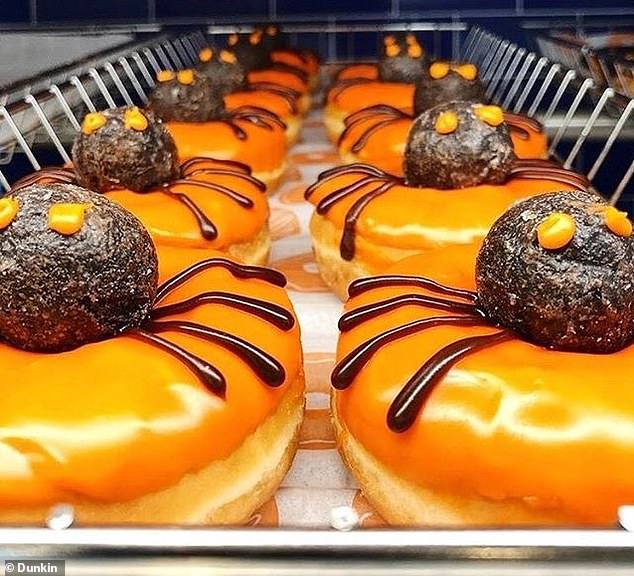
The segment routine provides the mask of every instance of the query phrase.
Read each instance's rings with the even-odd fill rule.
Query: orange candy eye
[[[220,53],[220,57],[221,61],[226,62],[224,63],[235,64],[237,60],[237,59],[234,53],[230,51],[226,50],[222,50]]]
[[[408,48],[408,55],[412,58],[420,58],[422,55],[423,51],[421,46],[417,44],[411,44]]]
[[[136,106],[125,111],[124,118],[124,124],[126,129],[131,129],[137,131],[143,131],[147,128],[149,124],[147,118],[143,114]]]
[[[233,46],[237,44],[239,39],[238,35],[234,33],[229,36],[228,41],[229,46]]]
[[[82,227],[85,220],[85,212],[90,207],[88,204],[68,203],[59,203],[51,206],[48,213],[48,227],[52,230],[64,235],[71,235],[77,233]]]
[[[266,34],[269,36],[274,36],[276,35],[278,31],[276,27],[272,25],[270,25],[266,27]]]
[[[500,126],[504,121],[504,115],[503,111],[500,107],[492,105],[482,105],[474,108],[475,115],[483,122],[491,126]]]
[[[448,64],[443,62],[436,62],[431,65],[429,69],[429,73],[432,79],[441,79],[447,76],[449,72],[450,68]]]
[[[4,229],[11,224],[17,214],[19,207],[18,201],[12,198],[2,198],[0,201],[0,229]]]
[[[440,114],[437,119],[435,125],[435,131],[440,134],[449,134],[453,132],[457,129],[459,122],[457,115],[452,112],[448,111]]]
[[[606,209],[604,213],[604,221],[609,230],[615,234],[624,237],[630,237],[632,233],[632,223],[628,218],[626,212],[623,212],[611,206]]]
[[[249,38],[249,41],[251,45],[257,45],[261,42],[261,38],[262,34],[260,31],[256,31],[251,34]]]
[[[413,34],[410,33],[406,35],[406,43],[411,46],[412,45],[417,45],[418,43],[417,39],[416,38]]]
[[[568,214],[556,212],[550,215],[537,226],[537,238],[540,246],[548,250],[556,250],[564,247],[568,245],[574,236],[576,229],[576,225],[574,219]]]
[[[177,79],[180,84],[187,85],[191,85],[194,81],[194,74],[193,70],[189,69],[178,71],[177,75]]]
[[[158,72],[157,77],[157,81],[162,83],[163,82],[167,82],[172,80],[175,78],[175,74],[173,71],[169,70],[162,70]],[[202,61],[202,56],[201,59]]]
[[[472,64],[465,64],[456,67],[452,69],[465,79],[469,81],[473,81],[477,78],[478,72],[477,68]]]
[[[387,57],[394,57],[399,55],[400,51],[400,47],[396,44],[391,44],[386,47],[385,53],[386,52]]]
[[[211,48],[203,48],[199,53],[199,60],[202,62],[209,62],[212,58],[213,56],[213,52]]]
[[[394,36],[392,35],[386,35],[383,40],[384,44],[386,47],[390,45],[395,44],[396,40]]]
[[[96,131],[107,123],[107,118],[101,113],[97,112],[93,112],[87,114],[84,118],[82,125],[82,132],[87,135],[89,135]]]

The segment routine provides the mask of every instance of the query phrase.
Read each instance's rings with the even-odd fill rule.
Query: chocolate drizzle
[[[408,293],[356,308],[343,315],[339,323],[340,331],[346,332],[372,319],[404,306],[419,306],[448,312],[452,315],[427,317],[409,322],[378,334],[354,349],[337,364],[330,378],[334,389],[343,390],[350,386],[363,368],[381,348],[402,338],[440,326],[470,326],[493,327],[477,304],[477,296],[474,292],[451,288],[426,278],[411,276],[387,275],[360,279],[351,284],[349,290],[351,297],[373,289],[398,286],[410,286],[459,298],[468,302],[453,300],[426,294]],[[515,334],[508,330],[499,330],[492,333],[462,339],[445,346],[427,360],[406,383],[390,405],[387,416],[387,425],[395,433],[405,432],[413,425],[429,395],[451,368],[464,357],[487,347],[515,338]]]
[[[159,187],[139,192],[143,194],[158,192],[171,196],[188,208],[197,221],[201,235],[205,239],[211,241],[215,240],[219,234],[216,227],[197,204],[184,192],[180,192],[173,189],[179,186],[187,185],[207,189],[228,197],[244,209],[252,209],[255,203],[248,197],[225,186],[194,177],[200,175],[212,175],[233,176],[256,187],[262,192],[266,191],[265,184],[251,176],[251,168],[239,162],[200,157],[194,157],[183,163],[178,170],[180,178],[165,183]],[[19,180],[13,185],[12,190],[16,190],[45,180],[62,183],[76,183],[77,177],[73,169],[54,167],[42,169]],[[251,115],[250,108],[245,112]]]
[[[338,140],[338,147],[348,138],[349,134],[361,124],[370,119],[377,119],[376,123],[370,126],[361,133],[353,142],[350,149],[355,154],[361,151],[367,144],[372,135],[398,120],[405,119],[412,119],[412,116],[394,107],[387,105],[376,105],[359,111],[352,114],[345,119],[345,128]]]
[[[352,86],[370,83],[371,82],[377,82],[377,79],[359,78],[351,78],[349,79],[338,80],[334,86],[330,90],[328,94],[328,101],[336,102],[340,97],[345,90]]]
[[[342,237],[340,243],[340,254],[343,260],[353,260],[355,252],[356,225],[361,214],[368,204],[395,186],[407,186],[404,179],[396,177],[370,165],[359,163],[355,163],[330,169],[321,173],[316,181],[305,190],[305,199],[309,200],[318,188],[332,180],[345,175],[359,175],[359,179],[327,194],[316,203],[316,213],[323,216],[336,204],[353,194],[363,191],[362,195],[352,203],[345,216]],[[583,189],[588,189],[591,183],[583,176],[558,166],[549,160],[515,160],[510,175],[530,179],[546,179]],[[365,188],[377,183],[379,187]],[[419,189],[415,187],[408,187],[413,191]]]
[[[238,294],[220,291],[204,292],[178,302],[157,306],[160,301],[190,280],[204,271],[216,267],[222,267],[237,278],[260,280],[282,287],[286,282],[285,277],[278,272],[261,267],[242,265],[224,258],[211,258],[194,264],[168,280],[158,288],[153,307],[148,317],[141,327],[128,330],[124,334],[145,341],[166,351],[184,364],[210,392],[224,398],[226,391],[226,381],[221,372],[207,361],[157,334],[167,332],[173,332],[208,341],[227,349],[242,359],[266,385],[277,388],[284,382],[286,375],[282,364],[260,348],[239,337],[224,331],[185,320],[161,320],[167,317],[184,313],[204,305],[221,305],[233,308],[257,317],[283,331],[290,331],[296,323],[291,312],[274,303]]]
[[[290,88],[275,84],[266,82],[257,82],[249,85],[246,91],[260,91],[274,94],[281,97],[286,101],[289,110],[293,115],[298,113],[297,101],[300,96],[300,93]]]
[[[538,121],[528,116],[508,112],[504,112],[504,120],[511,131],[518,135],[519,138],[523,140],[528,140],[530,136],[530,131],[542,134],[543,130],[543,125]]]

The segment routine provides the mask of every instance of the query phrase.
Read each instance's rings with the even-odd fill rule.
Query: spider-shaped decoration
[[[217,239],[218,231],[214,224],[187,193],[187,187],[195,187],[210,190],[227,197],[244,209],[250,209],[254,207],[253,199],[224,185],[212,181],[214,176],[231,176],[254,187],[264,194],[267,190],[263,183],[251,176],[251,167],[234,161],[194,157],[177,166],[175,145],[165,128],[149,111],[141,111],[133,107],[115,109],[88,114],[83,121],[82,130],[73,147],[74,167],[56,167],[44,168],[17,181],[12,187],[13,191],[39,182],[79,184],[97,192],[105,192],[118,189],[127,189],[143,194],[164,194],[184,204],[196,218],[202,237],[208,240]]]
[[[442,326],[486,327],[487,333],[462,338],[443,347],[426,359],[405,383],[390,405],[386,422],[393,432],[404,432],[412,426],[431,392],[454,365],[466,356],[513,339],[519,339],[551,350],[600,354],[616,352],[631,344],[634,333],[634,298],[631,292],[631,276],[634,271],[632,244],[632,225],[627,216],[592,193],[575,191],[545,194],[519,202],[499,218],[487,236],[478,256],[475,275],[478,292],[450,287],[424,277],[401,275],[386,275],[355,280],[349,287],[349,296],[354,297],[379,288],[403,286],[405,293],[358,307],[345,313],[339,321],[339,330],[345,333],[379,316],[392,314],[397,309],[414,306],[444,312],[438,315],[429,312],[423,317],[374,335],[347,354],[335,367],[331,377],[333,388],[341,390],[350,386],[363,368],[382,348],[400,339]]]

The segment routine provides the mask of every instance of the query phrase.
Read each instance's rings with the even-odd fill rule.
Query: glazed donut
[[[223,96],[208,78],[190,70],[182,70],[177,73],[166,71],[159,72],[157,85],[151,93],[148,106],[164,121],[175,142],[181,160],[188,160],[195,157],[207,157],[242,162],[252,168],[254,176],[266,184],[270,191],[276,187],[286,167],[286,126],[276,115],[262,108],[251,106],[242,106],[229,111],[225,109]]]
[[[286,126],[286,135],[289,146],[297,141],[301,127],[301,118],[298,107],[299,93],[279,85],[262,83],[252,85],[248,83],[245,70],[239,63],[234,53],[226,49],[217,51],[208,46],[199,52],[199,59],[198,72],[210,80],[215,90],[219,91],[223,98],[225,109],[231,112],[243,107],[256,107],[265,109],[279,117]]]
[[[417,80],[414,96],[413,114],[386,104],[381,104],[354,112],[344,118],[344,127],[337,142],[340,155],[345,163],[360,162],[368,163],[397,176],[402,176],[402,160],[408,133],[414,118],[434,106],[454,100],[486,103],[485,86],[479,81],[477,68],[470,64],[455,62],[434,62],[429,68],[428,73]],[[505,112],[505,119],[510,129],[516,155],[520,158],[548,158],[548,149],[546,137],[542,124],[527,116]]]
[[[62,502],[73,504],[77,522],[85,524],[234,524],[243,522],[276,490],[295,453],[304,404],[302,362],[298,324],[283,286],[286,279],[275,271],[238,264],[217,253],[201,261],[197,250],[162,248],[158,260],[149,236],[138,220],[104,196],[67,184],[26,187],[0,200],[0,339],[0,356],[4,371],[0,422],[0,523],[42,523],[50,506]]]
[[[622,380],[634,358],[634,295],[630,288],[634,265],[634,246],[628,217],[591,193],[562,192],[529,198],[515,205],[496,222],[488,234],[470,278],[453,277],[455,269],[445,263],[442,284],[418,272],[427,268],[426,258],[418,256],[396,264],[387,275],[361,279],[350,285],[350,299],[341,320],[332,402],[338,447],[372,506],[391,524],[439,526],[579,525],[613,526],[618,508],[634,499],[631,465],[634,460],[634,438],[627,424],[634,413],[634,396]]]
[[[104,194],[134,214],[146,227],[159,247],[164,245],[226,252],[244,262],[262,264],[267,262],[271,242],[268,227],[269,210],[264,184],[251,176],[249,167],[235,162],[200,158],[191,159],[179,166],[173,140],[161,122],[149,111],[142,112],[135,108],[120,108],[87,115],[83,120],[82,129],[73,147],[74,168],[50,168],[41,170],[15,183],[13,190],[35,183],[77,183]]]
[[[553,190],[584,188],[589,184],[582,176],[544,160],[517,160],[501,108],[468,103],[453,102],[425,112],[416,120],[410,133],[405,158],[405,178],[397,178],[370,165],[354,164],[335,168],[322,173],[317,181],[307,189],[305,196],[316,208],[310,224],[314,250],[322,278],[340,298],[345,299],[347,285],[357,277],[379,273],[403,258],[420,253],[426,254],[430,262],[434,261],[436,252],[446,246],[465,245],[463,264],[471,269],[482,240],[497,217],[518,200]]]

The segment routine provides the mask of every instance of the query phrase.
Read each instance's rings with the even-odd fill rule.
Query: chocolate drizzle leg
[[[387,425],[393,431],[399,433],[404,432],[412,426],[421,410],[425,401],[436,386],[449,370],[453,366],[464,357],[477,351],[515,338],[513,332],[502,330],[490,334],[471,337],[459,340],[443,348],[426,361],[423,365],[410,379],[396,397],[390,406],[387,417]]]
[[[371,136],[385,127],[401,119],[412,119],[411,116],[394,107],[386,105],[379,105],[366,108],[352,114],[345,119],[345,128],[338,140],[338,147],[348,138],[349,134],[361,124],[370,119],[376,119],[377,122],[366,128],[353,142],[350,148],[351,152],[356,153],[360,152],[367,144]]]
[[[422,288],[434,292],[464,299],[468,301],[474,302],[478,299],[476,292],[450,287],[424,277],[401,275],[383,275],[360,278],[354,281],[349,285],[348,292],[350,297],[356,296],[370,290],[381,287],[410,286]]]
[[[510,175],[528,179],[541,179],[550,180],[577,188],[581,190],[588,190],[591,184],[586,177],[573,171],[563,168],[552,162],[547,160],[531,159],[518,159],[512,164]]]
[[[16,191],[20,189],[37,183],[41,183],[46,180],[50,181],[52,183],[60,183],[77,184],[77,176],[73,170],[61,167],[46,167],[27,175],[15,182],[11,188],[12,191]]]
[[[512,132],[517,134],[522,140],[528,140],[530,136],[530,131],[538,133],[543,133],[543,125],[538,121],[530,117],[509,112],[504,112],[504,120]]]

